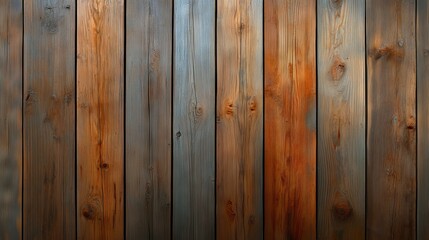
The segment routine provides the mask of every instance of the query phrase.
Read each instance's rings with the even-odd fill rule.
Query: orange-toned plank
[[[77,37],[77,159],[78,167],[77,171],[78,229],[77,238],[82,239],[123,239],[124,233],[124,113],[124,0],[109,1],[89,0],[78,0]]]
[[[262,23],[263,8],[262,0],[237,1],[225,0],[217,0],[217,7],[217,141],[217,179],[216,185],[217,197],[216,201],[217,211],[217,239],[261,239],[263,234],[263,146],[263,68]]]
[[[265,0],[265,38],[265,116],[265,150],[265,239],[314,239],[316,235],[316,93],[316,13],[315,0],[293,0],[289,1]]]

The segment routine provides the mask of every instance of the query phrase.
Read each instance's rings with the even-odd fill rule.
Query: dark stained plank
[[[318,199],[317,207],[318,215],[318,230],[317,234],[319,239],[365,239],[365,233],[365,84],[365,1],[361,0],[340,1],[322,0],[317,3],[318,15],[318,102]]]
[[[418,128],[417,155],[417,188],[417,239],[429,239],[429,230],[428,226],[429,220],[429,160],[429,107],[429,39],[429,2],[426,0],[417,0],[417,55],[417,124]]]
[[[217,146],[216,215],[218,239],[261,239],[263,234],[263,96],[263,41],[262,23],[263,7],[262,0],[237,1],[223,0],[217,0],[217,7],[217,138],[216,142]]]
[[[25,1],[24,8],[24,125],[24,137],[23,210],[23,239],[75,239],[76,227],[75,186],[75,28],[76,2],[71,0],[56,1],[42,0]]]
[[[202,239],[209,240],[215,238],[215,109],[215,94],[216,90],[215,73],[215,1],[209,0],[174,0],[174,64],[173,77],[174,81],[173,98],[173,131],[174,135],[173,142],[173,223],[172,230],[174,239]]]
[[[367,97],[368,101],[367,118],[367,226],[366,234],[367,239],[414,239],[416,235],[416,96],[416,59],[415,36],[415,0],[367,0],[366,5],[367,75]]]
[[[78,5],[77,34],[77,160],[78,168],[77,173],[78,229],[77,233],[78,239],[122,239],[124,235],[124,0],[109,1],[89,0],[79,0]]]
[[[316,109],[316,11],[315,0],[296,0],[288,1],[266,0],[265,5],[265,104],[265,228],[265,239],[315,239],[316,235]]]
[[[171,77],[172,65],[172,45],[173,1],[169,0],[127,0],[126,35],[126,77],[126,183],[127,194],[126,199],[126,233],[127,239],[169,239],[171,234],[171,139],[171,117],[172,111],[171,107],[172,81]]]
[[[0,239],[8,240],[11,239],[21,239],[21,232],[22,220],[21,216],[22,190],[22,83],[22,44],[23,38],[22,33],[23,23],[22,0],[10,0],[6,1],[0,1]]]

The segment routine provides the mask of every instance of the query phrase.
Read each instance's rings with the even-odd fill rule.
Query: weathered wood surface
[[[316,235],[316,93],[316,13],[315,0],[299,0],[287,1],[265,0],[265,44],[265,116],[265,150],[265,239],[314,239]]]
[[[22,47],[23,35],[22,37],[23,23],[22,0],[9,0],[7,1],[0,1],[0,239],[8,240],[11,239],[21,239],[22,221],[21,215],[22,211],[22,122]]]
[[[23,239],[75,239],[76,228],[75,179],[75,54],[75,1],[60,1],[34,0],[25,2],[24,7],[24,118],[24,133],[23,212]]]
[[[173,77],[174,81],[173,100],[173,132],[174,136],[173,141],[173,224],[173,239],[204,239],[209,240],[215,238],[215,105],[216,82],[215,77],[215,16],[216,8],[215,1],[209,0],[174,0],[174,64]]]
[[[263,21],[262,0],[241,1],[219,0],[217,4],[217,155],[216,205],[217,239],[261,239],[263,234],[263,96],[263,42],[262,33]]]
[[[365,84],[365,0],[340,1],[322,0],[317,3],[318,15],[318,127],[318,202],[317,206],[318,216],[318,239],[365,239],[365,233]]]
[[[126,202],[126,236],[130,239],[169,239],[171,234],[171,143],[172,139],[171,126],[172,109],[171,105],[172,85],[171,73],[172,69],[172,46],[173,0],[129,0],[127,4],[126,31],[126,74],[127,78],[126,91],[126,187],[127,191]]]
[[[425,0],[417,0],[417,47],[417,123],[418,129],[417,160],[417,187],[417,239],[421,240],[429,238],[429,229],[428,225],[429,221],[429,160],[429,88],[429,6],[429,2]]]
[[[80,0],[77,4],[78,8],[77,31],[77,178],[77,208],[78,224],[77,235],[79,239],[122,239],[124,235],[124,21],[124,0],[105,1],[91,0]]]
[[[395,1],[383,0],[367,0],[366,6],[367,72],[367,97],[368,101],[367,120],[367,228],[366,233],[367,239],[414,239],[416,235],[416,79],[415,17],[415,0],[399,0]]]

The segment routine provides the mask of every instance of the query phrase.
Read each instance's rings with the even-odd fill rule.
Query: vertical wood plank
[[[78,218],[78,239],[122,239],[124,235],[124,114],[124,0],[103,1],[95,0],[79,0],[78,4],[77,35],[77,150],[78,172],[77,180]]]
[[[172,61],[172,24],[173,20],[172,13],[173,1],[169,0],[127,0],[126,37],[127,52],[126,57],[126,74],[127,78],[126,91],[126,187],[127,191],[126,216],[126,239],[169,239],[171,234],[171,137],[171,107],[172,81],[171,77]]]
[[[22,104],[22,44],[23,38],[22,34],[23,26],[22,0],[9,0],[7,1],[0,1],[0,133],[0,235],[0,239],[21,239],[22,213],[21,205],[22,201]]]
[[[265,239],[314,239],[316,235],[316,112],[316,55],[315,51],[316,39],[316,8],[314,0],[294,0],[288,1],[266,0],[265,5],[265,115]]]
[[[429,218],[429,163],[429,120],[429,104],[428,106],[429,98],[429,31],[429,2],[425,0],[417,0],[417,83],[417,118],[418,134],[417,148],[418,152],[417,159],[417,168],[418,172],[417,179],[417,194],[417,239],[427,239],[429,236],[429,230],[428,226]]]
[[[173,145],[173,239],[215,239],[215,193],[214,189],[215,173],[215,57],[215,1],[209,0],[174,0],[174,62],[173,127],[175,135]]]
[[[318,205],[318,239],[365,239],[365,234],[365,86],[365,0],[338,1],[323,0],[318,3],[318,114]]]
[[[414,239],[416,235],[416,117],[416,59],[415,36],[415,0],[369,0],[366,2],[367,56],[368,109],[367,158],[367,229],[366,234],[368,239]]]
[[[262,26],[263,6],[261,0],[240,1],[218,0],[217,5],[217,125],[217,181],[216,185],[217,195],[216,203],[217,209],[217,239],[261,239],[263,234],[263,121],[263,66],[262,51],[263,37]]]
[[[23,182],[24,186],[23,225],[23,239],[75,239],[76,228],[75,213],[75,39],[75,1],[69,0],[50,1],[46,0],[35,0],[24,3],[24,98],[24,173]]]

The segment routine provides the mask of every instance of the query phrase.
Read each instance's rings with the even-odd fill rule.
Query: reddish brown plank
[[[109,1],[89,0],[79,0],[78,5],[77,34],[77,162],[78,166],[77,173],[78,228],[77,235],[78,239],[122,239],[124,235],[124,0]]]
[[[315,0],[293,0],[289,1],[265,0],[265,34],[264,38],[265,52],[264,60],[265,64],[265,150],[265,239],[314,239],[316,235],[316,113],[316,55],[315,51],[316,33],[316,15]]]

